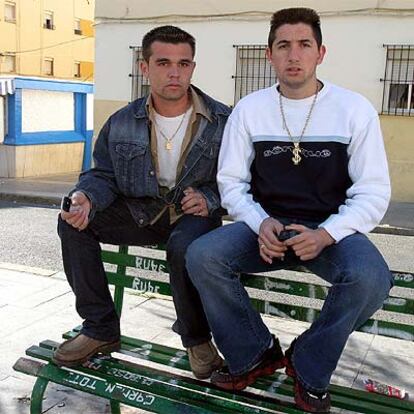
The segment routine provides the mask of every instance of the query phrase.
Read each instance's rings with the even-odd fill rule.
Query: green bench
[[[40,414],[42,410],[42,401],[49,381],[109,399],[112,414],[121,414],[120,403],[150,412],[169,414],[203,413],[302,413],[293,403],[293,381],[281,371],[271,376],[259,379],[249,390],[234,394],[220,390],[208,382],[195,379],[191,376],[172,374],[170,367],[190,372],[187,355],[185,351],[130,337],[123,336],[120,354],[129,356],[125,359],[106,356],[96,356],[83,366],[75,368],[59,368],[50,362],[58,343],[48,340],[27,349],[26,354],[31,358],[21,357],[14,365],[14,370],[37,377],[31,396],[31,414]],[[298,281],[297,273],[287,272],[269,275],[241,275],[245,286],[267,292],[264,296],[269,296],[269,292],[277,293],[270,298],[251,299],[261,313],[287,317],[302,321],[312,322],[320,312],[311,305],[307,306],[299,303],[287,304],[285,298],[302,297],[325,300],[327,292],[327,285]],[[124,291],[127,287],[141,293],[171,296],[170,285],[165,281],[155,280],[143,272],[137,276],[131,275],[131,268],[155,270],[166,275],[168,271],[166,260],[150,258],[144,254],[129,254],[127,246],[120,246],[118,252],[105,250],[102,254],[103,260],[111,269],[106,271],[109,283],[115,286],[114,299],[117,310],[121,315]],[[414,273],[394,271],[395,287],[384,306],[381,320],[370,320],[360,329],[365,332],[394,337],[413,342],[414,338],[414,325],[389,321],[390,313],[414,315],[414,300],[409,298],[414,289]],[[341,409],[359,413],[386,414],[414,413],[414,403],[335,385],[330,386],[332,397],[333,411],[337,412]],[[67,339],[77,334],[79,327],[63,335]],[[145,361],[158,362],[157,369],[147,366]],[[304,268],[292,269],[303,273]],[[162,251],[162,246],[151,246]],[[136,362],[131,362],[131,356],[136,358]]]

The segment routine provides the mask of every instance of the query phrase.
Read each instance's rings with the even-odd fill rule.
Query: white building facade
[[[174,24],[191,33],[197,40],[196,61],[197,65],[192,82],[217,99],[229,105],[234,105],[240,97],[252,91],[273,84],[274,77],[270,67],[264,56],[271,14],[279,8],[302,6],[315,8],[321,16],[323,37],[327,50],[325,60],[318,70],[319,77],[356,91],[366,96],[372,103],[380,115],[386,144],[393,184],[393,199],[400,201],[414,201],[414,53],[414,1],[376,1],[370,0],[348,1],[292,1],[236,0],[204,2],[200,0],[165,2],[158,0],[149,2],[98,0],[96,8],[95,131],[99,129],[105,120],[113,111],[148,91],[146,83],[137,71],[136,59],[140,56],[140,46],[143,35],[153,27],[165,24]]]

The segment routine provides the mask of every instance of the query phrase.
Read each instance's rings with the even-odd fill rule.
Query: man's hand
[[[183,191],[185,195],[181,201],[182,209],[185,214],[192,214],[198,216],[207,217],[209,213],[208,214],[208,209],[206,200],[203,194],[196,190],[191,187],[188,187]]]
[[[280,242],[277,237],[277,236],[284,228],[282,224],[277,220],[271,217],[269,217],[263,221],[260,226],[258,239],[260,255],[262,259],[266,262],[270,264],[272,263],[272,259],[276,257],[283,260],[285,251],[288,250],[284,243]]]
[[[91,204],[89,200],[85,194],[81,191],[77,191],[70,196],[72,201],[69,213],[68,212],[61,210],[60,214],[62,219],[72,226],[80,231],[85,229],[89,222],[89,215],[91,208]]]
[[[310,260],[318,256],[324,248],[335,243],[335,241],[331,236],[324,228],[312,229],[306,227],[302,225],[292,224],[285,227],[288,230],[297,230],[300,234],[285,241],[286,246],[291,247],[296,255],[303,261]]]

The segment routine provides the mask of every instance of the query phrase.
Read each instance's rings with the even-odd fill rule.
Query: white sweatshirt
[[[261,222],[270,215],[316,221],[338,242],[345,237],[356,232],[367,233],[377,225],[385,214],[390,198],[390,183],[386,156],[378,116],[374,108],[363,96],[324,81],[324,86],[318,95],[310,120],[300,144],[302,160],[297,166],[292,163],[292,141],[283,126],[279,104],[279,95],[276,85],[253,93],[239,101],[227,122],[220,151],[217,178],[223,205],[235,221],[243,221],[258,235]],[[294,137],[300,136],[314,96],[300,100],[282,99],[288,127]]]

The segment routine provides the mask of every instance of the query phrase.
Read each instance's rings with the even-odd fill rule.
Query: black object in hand
[[[279,241],[284,241],[289,239],[301,233],[295,230],[282,230],[277,237]]]
[[[62,198],[61,209],[66,212],[68,212],[70,211],[71,203],[71,198],[66,196]]]

